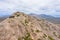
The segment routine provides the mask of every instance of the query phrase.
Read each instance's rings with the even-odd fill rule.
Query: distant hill
[[[43,14],[38,16],[41,17],[51,22],[56,24],[60,24],[60,18],[59,17],[55,17],[48,15]]]
[[[17,12],[13,14],[8,18],[4,20],[4,21],[0,23],[0,40],[60,40],[60,27],[55,24],[54,24],[43,19],[37,19],[37,18],[26,14],[22,12]]]
[[[3,16],[1,17],[0,15],[0,22],[1,22],[10,16],[8,15]]]
[[[60,17],[54,17],[50,15],[40,14],[41,15],[33,14],[29,14],[38,18],[42,18],[46,20],[56,24],[60,24]]]

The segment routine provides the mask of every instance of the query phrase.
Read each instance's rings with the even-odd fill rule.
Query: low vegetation
[[[44,34],[43,38],[46,38],[47,36],[48,35]]]
[[[28,25],[28,20],[26,18],[24,21],[24,25]]]
[[[33,40],[30,35],[30,33],[27,33],[25,37],[24,36],[24,40]]]
[[[48,37],[46,36],[48,35],[44,34],[45,37]]]
[[[36,32],[40,32],[40,30],[36,30]]]
[[[48,36],[49,40],[55,40],[50,36]]]
[[[28,22],[25,18],[25,22],[27,25]]]
[[[18,40],[21,40],[19,36]]]
[[[37,40],[41,40],[39,37]]]
[[[17,17],[21,16],[19,15],[18,13]]]

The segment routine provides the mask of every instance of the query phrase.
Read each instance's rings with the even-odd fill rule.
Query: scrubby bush
[[[31,29],[32,32],[35,32],[33,31],[35,30]]]
[[[30,35],[30,33],[26,33],[28,34],[24,37],[24,40],[33,40]]]
[[[18,40],[21,40],[19,36]]]
[[[41,32],[38,30],[36,30],[36,32]]]
[[[44,34],[43,38],[46,38],[47,36],[48,35]]]
[[[45,37],[48,37],[46,36],[48,35],[44,34]]]
[[[49,40],[55,40],[50,36],[48,36]]]
[[[29,23],[28,22],[25,18],[25,23]]]
[[[17,15],[17,17],[19,16],[21,15]]]
[[[28,20],[27,19],[23,20],[25,21],[24,24],[27,25],[28,24]]]

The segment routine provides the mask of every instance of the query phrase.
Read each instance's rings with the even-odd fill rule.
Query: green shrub
[[[28,25],[28,20],[25,19],[24,22],[25,25]]]
[[[21,15],[17,15],[17,17],[19,16]]]
[[[19,36],[18,40],[21,40]]]
[[[48,37],[46,36],[48,35],[44,34],[45,37]]]
[[[36,30],[36,32],[41,32],[38,30]]]
[[[55,40],[50,36],[48,36],[49,40]]]
[[[25,18],[25,23],[29,23],[28,22]]]
[[[28,34],[24,37],[24,40],[34,40],[30,37],[30,33],[26,33]]]
[[[43,38],[46,38],[47,36],[48,35],[44,34]]]

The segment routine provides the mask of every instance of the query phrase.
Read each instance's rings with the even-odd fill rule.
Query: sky
[[[60,16],[60,0],[0,0],[0,16],[5,15],[10,15],[14,12],[18,11],[27,13],[27,14],[31,13],[38,14],[46,14],[54,16]]]

